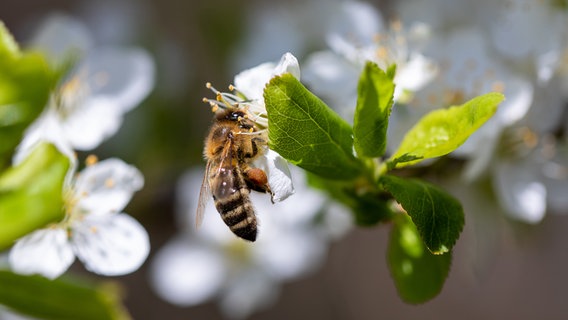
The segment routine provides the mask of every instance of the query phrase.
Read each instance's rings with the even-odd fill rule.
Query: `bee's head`
[[[221,109],[216,112],[216,119],[221,121],[225,120],[232,121],[239,121],[245,118],[245,114],[246,113],[241,110],[234,108],[229,108],[225,109]]]
[[[239,110],[228,110],[228,111],[225,116],[226,119],[232,121],[239,121],[245,118],[245,113]]]

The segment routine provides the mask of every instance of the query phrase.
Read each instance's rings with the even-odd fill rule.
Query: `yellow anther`
[[[206,86],[207,89],[211,89],[212,86],[210,82],[207,82],[205,86]]]
[[[104,183],[105,187],[110,188],[114,187],[115,185],[115,181],[111,178],[107,178],[109,179],[106,179]]]
[[[92,154],[88,155],[85,161],[86,166],[91,166],[97,163],[98,161],[98,157],[96,155]]]
[[[229,88],[230,91],[234,91],[235,89],[234,85],[230,84],[228,88]]]
[[[493,83],[492,86],[491,85],[493,91],[503,93],[505,89],[505,85],[504,83],[500,81],[497,81]]]

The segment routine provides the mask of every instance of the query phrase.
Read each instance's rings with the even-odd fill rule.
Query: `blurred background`
[[[140,169],[145,177],[145,188],[136,194],[126,211],[140,221],[149,232],[152,249],[148,262],[134,274],[111,279],[123,286],[126,306],[134,319],[225,319],[214,299],[195,306],[176,306],[161,299],[150,286],[150,265],[155,255],[180,229],[176,224],[176,192],[179,179],[190,168],[204,165],[202,158],[202,142],[210,123],[211,111],[201,100],[212,95],[205,87],[206,81],[224,89],[238,72],[267,61],[277,61],[284,52],[291,51],[301,62],[309,53],[326,48],[323,24],[318,27],[316,14],[325,14],[328,1],[303,2],[299,1],[231,1],[227,0],[185,1],[172,0],[34,1],[3,0],[0,6],[0,18],[23,46],[49,14],[57,12],[70,15],[85,23],[99,44],[139,46],[146,49],[155,59],[157,73],[154,91],[141,105],[126,115],[120,132],[93,151],[100,159],[118,157]],[[464,201],[466,212],[466,227],[455,249],[452,269],[441,294],[431,301],[421,305],[408,305],[401,301],[389,273],[385,259],[389,230],[387,226],[352,229],[328,247],[321,267],[283,284],[278,297],[271,305],[250,315],[250,319],[471,319],[565,319],[568,309],[566,298],[568,294],[568,220],[564,215],[549,214],[539,224],[529,225],[509,220],[491,207],[483,205],[484,198],[449,177],[445,183],[447,189]],[[396,16],[396,0],[384,1],[368,1],[386,17]],[[71,271],[96,280],[96,275],[85,272],[80,264],[75,264]],[[290,24],[297,24],[297,34],[291,33]]]

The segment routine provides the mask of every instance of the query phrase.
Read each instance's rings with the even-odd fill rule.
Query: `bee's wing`
[[[195,219],[196,228],[199,228],[202,223],[204,215],[205,208],[208,202],[211,197],[211,193],[209,181],[209,177],[211,164],[211,161],[208,161],[207,163],[205,172],[200,191],[196,214],[196,221]]]
[[[233,183],[229,181],[224,181],[225,183],[220,184],[220,182],[221,170],[231,166],[233,155],[233,142],[231,138],[223,148],[223,152],[218,163],[215,161],[209,160],[207,163],[205,173],[200,191],[196,215],[196,227],[198,228],[201,224],[203,220],[205,208],[209,200],[214,193],[218,192],[220,187],[232,187]],[[211,171],[216,171],[214,181],[211,180]],[[211,190],[212,187],[214,191]]]

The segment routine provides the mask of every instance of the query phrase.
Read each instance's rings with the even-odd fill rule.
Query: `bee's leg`
[[[268,183],[267,175],[262,169],[258,168],[249,168],[244,171],[245,180],[247,185],[250,189],[264,193],[269,193],[271,196],[271,200],[274,204],[273,197],[274,195]]]

